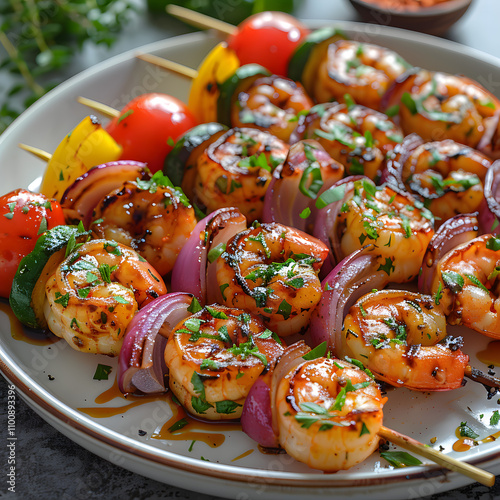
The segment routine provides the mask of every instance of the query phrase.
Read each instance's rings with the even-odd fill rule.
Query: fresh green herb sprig
[[[60,82],[60,80],[48,81],[48,73],[52,74],[68,65],[75,54],[87,43],[111,47],[116,35],[126,24],[135,5],[132,0],[73,0],[57,1],[35,0],[7,0],[0,5],[0,44],[5,50],[0,52],[0,75],[10,73],[12,84],[6,91],[6,99],[16,95],[20,96],[26,108]],[[0,108],[0,133],[23,111],[6,102]],[[0,77],[3,81],[6,76]]]

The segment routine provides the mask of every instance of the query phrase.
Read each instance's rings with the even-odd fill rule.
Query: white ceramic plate
[[[437,466],[390,469],[377,453],[362,464],[346,472],[326,474],[311,470],[286,455],[265,455],[258,451],[254,443],[240,431],[227,432],[224,445],[213,449],[199,440],[189,452],[191,440],[168,442],[150,438],[170,416],[170,410],[166,402],[158,401],[138,406],[120,415],[106,418],[90,418],[76,408],[95,406],[94,399],[111,385],[112,381],[94,381],[92,377],[98,363],[116,366],[116,360],[74,352],[62,341],[50,346],[36,346],[12,339],[8,316],[2,313],[0,317],[0,367],[7,378],[15,384],[24,400],[47,421],[71,439],[109,461],[144,475],[179,487],[230,498],[301,498],[306,497],[327,498],[414,498],[441,492],[470,483],[469,479],[454,473],[445,473]],[[100,64],[65,82],[40,100],[19,118],[0,138],[2,194],[18,187],[26,187],[41,174],[45,165],[16,146],[20,141],[52,152],[60,141],[88,112],[76,102],[76,97],[82,95],[120,108],[138,94],[155,91],[170,93],[185,100],[188,88],[184,80],[138,60],[129,52]],[[464,420],[483,438],[495,431],[488,425],[491,414],[498,408],[496,397],[488,401],[483,386],[470,382],[464,387],[453,392],[422,394],[401,389],[388,392],[389,400],[384,410],[384,424],[428,444],[434,436],[447,453],[480,466],[496,474],[500,473],[500,443],[484,444],[461,454],[451,451],[456,427]],[[350,36],[392,48],[413,64],[431,69],[462,73],[477,80],[493,91],[500,81],[500,61],[490,56],[447,41],[400,30],[353,23],[338,23]],[[217,40],[206,34],[198,33],[175,38],[143,47],[141,51],[154,53],[195,68]],[[464,331],[465,350],[471,357],[471,365],[486,369],[475,357],[475,353],[486,347],[488,339]],[[117,398],[104,406],[119,406],[127,403]],[[233,460],[249,450],[254,451],[239,460]],[[146,436],[139,436],[138,429],[147,431]]]

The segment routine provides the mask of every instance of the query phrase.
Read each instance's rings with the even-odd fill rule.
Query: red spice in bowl
[[[438,35],[443,33],[462,17],[471,4],[473,0],[348,0],[366,22],[403,28],[430,34]]]

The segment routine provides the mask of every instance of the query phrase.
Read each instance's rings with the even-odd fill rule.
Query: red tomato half
[[[120,159],[127,160],[133,160],[145,162],[153,173],[162,169],[166,155],[171,151],[174,141],[185,132],[198,124],[188,107],[179,100],[166,94],[150,93],[139,96],[128,103],[123,109],[120,116],[111,121],[106,130],[123,149]]]
[[[65,224],[63,212],[57,200],[49,199],[41,194],[34,193],[23,189],[19,189],[0,197],[0,297],[9,298],[13,279],[22,258],[32,251],[40,234],[46,230],[56,226]]]
[[[251,16],[240,24],[235,34],[231,35],[228,40],[228,46],[236,52],[241,64],[257,63],[267,68],[271,73],[282,76],[287,76],[288,63],[294,51],[309,31],[302,23],[292,16],[284,13],[267,11]]]

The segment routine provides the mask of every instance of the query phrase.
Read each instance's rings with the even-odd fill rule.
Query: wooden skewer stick
[[[76,100],[81,104],[86,106],[96,111],[109,118],[114,118],[120,116],[120,111],[117,110],[111,107],[93,100],[80,96]]]
[[[236,28],[235,26],[211,17],[177,5],[169,4],[166,8],[167,13],[192,25],[204,29],[213,29],[225,35],[231,35],[235,32]]]
[[[179,75],[187,78],[191,80],[196,78],[198,74],[198,71],[178,63],[173,62],[151,54],[143,53],[145,54],[138,54],[136,57],[144,61],[167,70],[174,72]]]
[[[483,384],[487,390],[491,395],[495,394],[500,387],[500,379],[492,375],[487,374],[469,365],[467,365],[465,369],[465,376],[476,382]]]
[[[52,155],[49,153],[41,149],[21,143],[17,145],[22,149],[47,162],[51,159]]]
[[[494,485],[495,481],[495,475],[464,462],[455,459],[439,451],[434,449],[398,432],[382,426],[378,433],[379,436],[407,450],[418,454],[452,471],[458,472],[486,486],[490,487]]]

